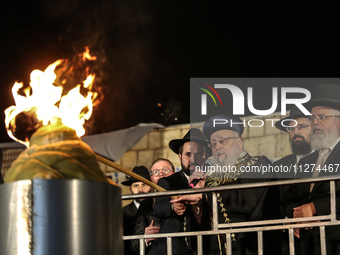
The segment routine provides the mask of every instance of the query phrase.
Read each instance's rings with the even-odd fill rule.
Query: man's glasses
[[[326,119],[326,118],[333,117],[339,117],[340,119],[340,116],[334,115],[330,115],[326,116],[326,115],[321,114],[319,115],[313,115],[308,117],[307,120],[309,123],[315,120],[315,119],[319,121],[320,122]]]
[[[164,169],[157,169],[151,170],[151,174],[155,176],[157,176],[161,173],[159,172],[163,172],[163,174],[168,174],[171,170],[167,168],[162,168]]]
[[[300,131],[301,130],[310,126],[310,125],[303,124],[299,124],[295,126],[286,127],[287,132],[292,132],[290,131],[294,132],[295,130],[296,129]]]
[[[215,148],[218,142],[219,143],[222,145],[226,145],[229,139],[236,139],[239,137],[224,137],[226,138],[221,138],[215,141],[208,145],[210,148],[215,149]]]

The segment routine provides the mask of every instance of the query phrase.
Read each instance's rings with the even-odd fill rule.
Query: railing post
[[[141,255],[145,255],[145,243],[143,238],[140,238],[139,241],[140,246],[138,247],[140,247],[139,252],[140,250],[139,254]]]
[[[232,249],[231,234],[229,233],[227,234],[226,235],[226,242],[227,246],[226,249],[227,249],[226,251],[227,255],[232,255]],[[222,248],[223,250],[223,247]]]
[[[202,255],[203,253],[203,248],[202,235],[198,235],[197,238],[197,253],[198,255]]]
[[[216,192],[213,192],[212,195],[212,203],[213,217],[212,221],[213,225],[213,230],[218,230],[218,210],[217,199]]]
[[[258,255],[263,255],[263,233],[260,229],[258,232],[257,230],[258,242]]]
[[[320,239],[321,251],[321,255],[326,255],[326,243],[325,230],[325,226],[320,226]]]
[[[333,180],[331,181],[330,182],[330,199],[331,209],[330,207],[331,213],[331,221],[333,222],[337,221],[336,216],[336,201],[335,203],[336,199],[335,186],[335,181]]]
[[[295,253],[294,238],[294,230],[295,229],[291,228],[289,230],[289,250],[290,255],[294,255]]]
[[[167,255],[172,255],[172,237],[170,236],[168,237],[167,238]]]

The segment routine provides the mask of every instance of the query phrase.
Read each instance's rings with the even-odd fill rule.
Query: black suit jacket
[[[297,162],[297,158],[296,154],[291,154],[287,156],[273,163],[273,166],[280,167],[282,170],[284,166],[287,170],[291,170],[287,172],[281,171],[280,171],[276,173],[276,178],[279,179],[289,179],[297,177],[295,176],[294,167]]]
[[[221,196],[223,206],[226,210],[227,216],[230,220],[231,223],[270,219],[274,218],[278,218],[279,206],[278,199],[278,192],[268,192],[269,189],[265,187],[260,188],[246,189],[237,189],[222,191],[219,192]],[[257,237],[255,232],[250,233],[236,233],[235,236],[236,241],[232,241],[232,254],[234,255],[257,254]],[[204,236],[204,250],[210,255],[216,255],[225,254],[224,244],[226,244],[225,235],[220,235],[220,241],[216,235],[209,236]],[[277,255],[281,254],[278,232],[270,231],[265,231],[263,236],[264,240],[264,254]],[[259,174],[262,178],[251,178],[250,174],[248,178],[243,178],[248,175],[243,174],[233,182],[228,182],[223,185],[229,185],[253,183],[270,181],[272,175],[267,173],[268,174]],[[268,166],[272,164],[267,157],[261,156],[257,162],[252,166]],[[206,222],[210,223],[210,210],[203,210],[202,222],[207,228]],[[225,217],[219,209],[219,223],[225,222]],[[211,203],[204,203],[205,206],[211,207]],[[208,197],[209,197],[208,201],[211,201],[211,197],[209,193]],[[221,245],[222,249],[220,252],[220,246]]]
[[[291,217],[293,212],[292,208],[296,206],[308,203],[313,201],[316,211],[317,215],[325,215],[330,214],[330,186],[328,181],[326,182],[319,182],[315,183],[314,188],[310,194],[310,183],[298,185],[293,190],[289,190],[294,198],[291,199],[291,205],[286,209],[290,210],[286,213]],[[324,176],[333,176],[340,174],[340,165],[336,172],[335,169],[338,166],[335,164],[340,164],[340,142],[334,148],[329,156],[326,161],[323,168],[333,168],[333,171],[320,171],[319,177]],[[313,174],[311,169],[314,163],[315,164],[318,157],[319,152],[317,151],[313,153],[300,160],[298,169],[297,178],[311,178]],[[340,216],[340,198],[337,193],[340,193],[340,184],[338,180],[336,183],[336,193],[337,197],[336,201],[337,211],[337,216]],[[336,217],[339,219],[340,217]]]
[[[160,233],[183,232],[184,230],[184,221],[186,218],[187,222],[185,225],[187,231],[194,231],[199,229],[199,228],[195,221],[193,216],[191,207],[188,205],[184,215],[178,216],[172,209],[171,202],[170,204],[171,197],[156,197],[154,209],[155,216],[161,220],[161,224]],[[183,170],[179,171],[170,176],[162,178],[158,181],[158,185],[168,190],[173,190],[188,189],[188,181],[184,174]],[[172,238],[172,246],[173,254],[179,255],[183,254],[187,254],[191,252],[189,247],[186,242],[190,243],[190,241],[194,242],[193,238],[187,238],[187,240],[183,237],[178,238]],[[166,241],[163,237],[162,239],[156,239],[151,246],[148,255],[161,255],[167,253],[166,245]],[[192,245],[196,250],[196,244]]]
[[[325,182],[316,182],[311,193],[310,190],[310,183],[295,185],[291,187],[289,194],[289,198],[286,208],[285,206],[286,212],[289,217],[293,217],[293,208],[311,202],[314,204],[316,211],[316,216],[325,215],[330,215],[330,185],[328,181]],[[320,249],[319,228],[316,227],[306,232],[304,229],[300,229],[300,239],[302,252],[308,252],[308,254],[319,254]],[[323,169],[329,169],[333,168],[333,171],[320,171],[319,176],[334,176],[340,174],[340,165],[335,172],[336,164],[340,164],[340,142],[334,148],[325,163]],[[340,254],[340,249],[336,248],[340,246],[340,238],[339,236],[340,226],[334,226],[330,227],[326,227],[327,254]],[[297,178],[308,178],[312,177],[313,173],[311,170],[312,164],[315,164],[317,160],[319,152],[317,151],[300,160],[298,169]],[[340,220],[340,182],[336,181],[335,185],[336,193],[336,209],[337,219]]]
[[[132,235],[135,224],[135,220],[137,212],[137,208],[133,201],[131,203],[123,207],[123,224],[124,236],[128,235]],[[132,255],[139,254],[134,252],[133,251],[131,248],[131,241],[124,241],[124,254],[128,255]]]
[[[292,179],[296,178],[294,170],[294,167],[297,162],[297,158],[296,154],[291,154],[279,160],[274,162],[272,166],[277,167],[283,168],[284,167],[291,170],[290,171],[286,173],[282,172],[281,171],[276,174],[276,179],[279,180],[288,179]],[[286,203],[287,196],[289,196],[288,191],[289,193],[290,187],[291,186],[287,185],[285,186],[279,186],[280,202],[281,206],[281,213],[280,217],[284,218],[286,215],[284,211],[283,207]]]
[[[153,198],[148,198],[141,201],[141,202],[137,212],[134,229],[133,231],[133,235],[143,235],[145,232],[145,228],[149,226],[150,225],[152,221],[154,221],[154,225],[152,226],[156,226],[160,227],[161,225],[160,221],[154,214],[154,207]],[[132,250],[138,253],[140,248],[139,241],[140,240],[136,239],[131,241],[131,246]],[[147,252],[150,248],[150,246],[146,248]]]

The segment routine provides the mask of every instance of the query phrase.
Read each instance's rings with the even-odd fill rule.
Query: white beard
[[[215,165],[224,166],[234,166],[234,165],[241,154],[239,147],[235,144],[230,151],[232,152],[230,153],[223,158],[217,158],[214,156]],[[218,150],[217,150],[215,154],[218,154]]]
[[[239,157],[239,155],[230,155],[227,157],[222,160],[221,160],[214,158],[215,164],[215,165],[224,166],[234,166],[234,165]]]
[[[317,151],[322,149],[331,147],[334,143],[338,137],[338,131],[335,125],[334,124],[329,132],[325,132],[325,130],[321,127],[316,127],[324,132],[316,134],[313,133],[314,129],[315,128],[312,129],[311,138],[311,146],[312,150],[316,150]]]

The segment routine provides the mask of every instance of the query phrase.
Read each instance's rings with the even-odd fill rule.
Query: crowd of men
[[[144,166],[134,167],[134,172],[150,180],[166,190],[179,190],[191,188],[203,188],[237,184],[258,183],[286,179],[294,179],[338,175],[335,169],[340,163],[340,86],[332,84],[324,84],[317,87],[311,100],[303,106],[312,114],[307,117],[296,105],[291,109],[290,115],[275,123],[276,128],[288,133],[292,154],[272,163],[266,156],[251,156],[245,151],[242,135],[245,128],[239,118],[230,114],[224,114],[212,117],[204,123],[202,131],[192,127],[184,137],[170,141],[169,146],[172,151],[177,154],[181,163],[181,170],[177,173],[169,160],[161,158],[154,161],[149,172]],[[233,189],[216,192],[218,209],[218,223],[230,223],[287,218],[313,217],[330,214],[330,183],[326,182],[304,183],[291,185],[245,189]],[[184,195],[173,198],[169,196],[158,196],[152,199],[136,200],[123,208],[124,220],[124,235],[134,235],[197,231],[205,231],[213,229],[212,212],[212,196],[209,192],[190,195]],[[226,235],[203,235],[203,254],[227,254],[227,250],[231,248],[232,254],[241,255],[258,254],[256,232],[239,233],[235,232],[232,236],[231,247],[227,246]],[[294,228],[295,244],[295,254],[308,255],[321,254],[321,240],[319,227]],[[263,254],[289,254],[288,231],[264,231],[263,242]],[[172,242],[172,253],[178,255],[197,254],[197,237],[188,235],[183,237],[173,237]],[[326,254],[340,254],[340,226],[325,226]],[[167,238],[145,239],[146,254],[151,255],[167,254]],[[136,179],[132,178],[122,184],[130,186],[131,194],[148,193],[153,189]],[[276,173],[270,172],[248,172],[243,169],[264,166],[287,166],[293,171]],[[125,254],[139,254],[139,240],[125,241]],[[335,184],[336,198],[336,217],[340,216],[340,186],[337,180]],[[208,172],[200,170],[208,162],[213,169],[228,169],[223,171],[215,171]],[[214,119],[225,119],[224,124],[215,125]],[[310,223],[317,222],[309,219]]]

